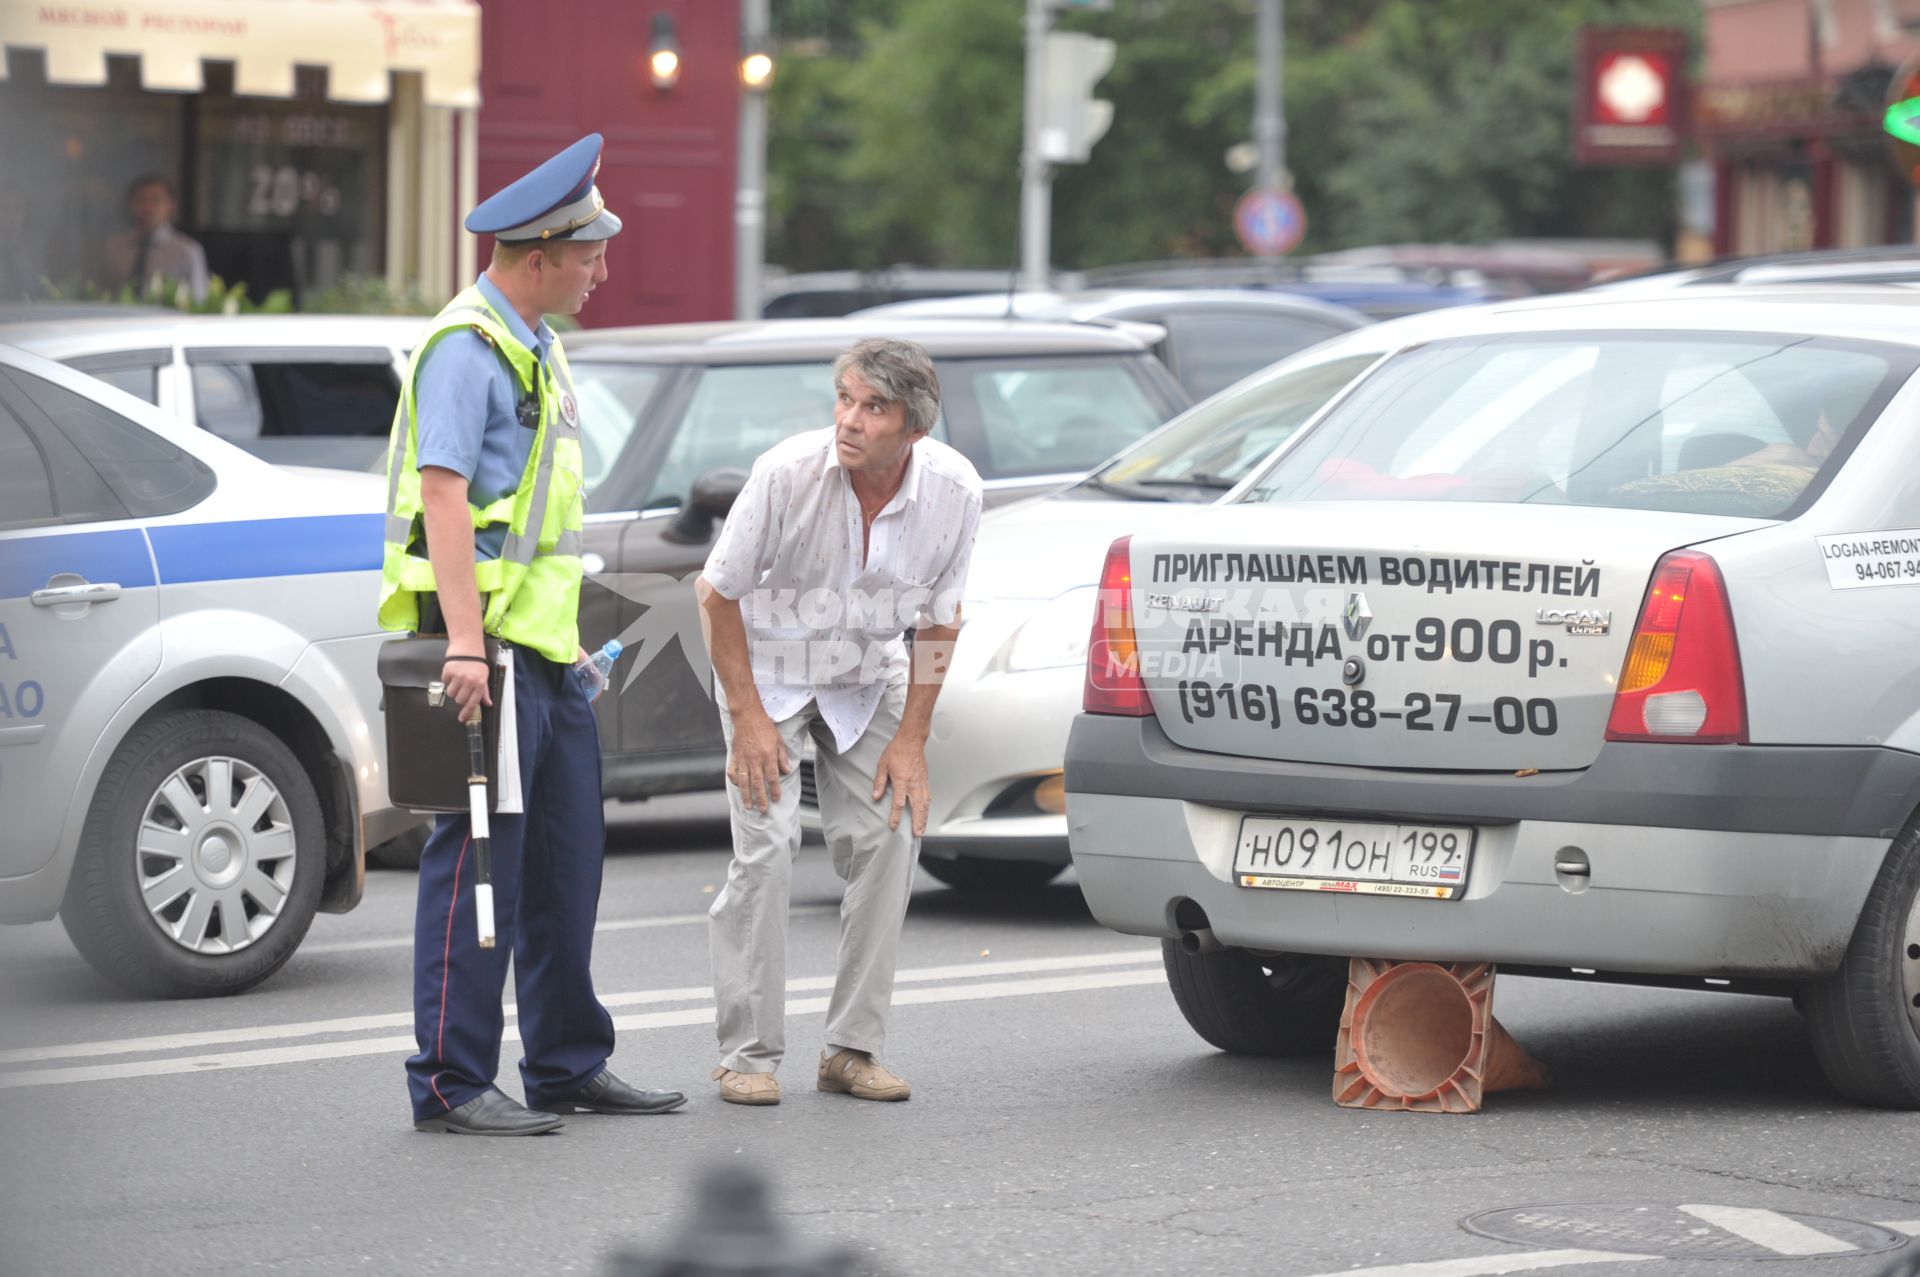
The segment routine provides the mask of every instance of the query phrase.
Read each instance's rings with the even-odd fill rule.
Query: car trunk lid
[[[1770,524],[1745,518],[1598,509],[1428,502],[1328,502],[1224,508],[1140,533],[1131,545],[1133,619],[1154,711],[1172,741],[1187,748],[1254,757],[1383,767],[1481,771],[1576,769],[1591,764],[1603,740],[1615,688],[1649,580],[1662,554]]]

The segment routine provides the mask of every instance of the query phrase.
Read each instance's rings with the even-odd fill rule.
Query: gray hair
[[[928,353],[917,343],[900,339],[870,338],[862,340],[837,357],[832,369],[836,388],[849,370],[871,386],[885,401],[904,405],[908,430],[921,435],[930,432],[938,421],[940,410],[940,387],[938,374]]]

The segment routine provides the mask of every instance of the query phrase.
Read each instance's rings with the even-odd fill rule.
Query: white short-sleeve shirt
[[[982,484],[972,464],[954,449],[927,436],[915,441],[900,490],[875,518],[863,563],[860,507],[848,473],[838,462],[832,428],[790,437],[759,457],[705,565],[703,577],[720,596],[741,601],[756,687],[769,716],[777,722],[816,702],[841,751],[850,747],[867,729],[889,682],[907,675],[903,633],[911,626],[954,623],[964,589],[982,503]]]

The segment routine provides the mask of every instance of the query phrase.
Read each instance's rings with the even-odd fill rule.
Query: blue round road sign
[[[1251,253],[1262,256],[1284,255],[1299,245],[1306,231],[1306,214],[1298,199],[1292,193],[1269,188],[1255,188],[1244,195],[1237,204],[1234,217],[1236,231],[1243,246]]]

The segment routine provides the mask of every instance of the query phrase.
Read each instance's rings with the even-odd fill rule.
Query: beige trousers
[[[774,1072],[785,1053],[786,938],[793,862],[801,841],[799,763],[803,741],[810,735],[815,743],[814,773],[822,824],[835,871],[845,881],[836,977],[825,1023],[825,1043],[830,1051],[843,1047],[877,1054],[883,1047],[895,974],[898,942],[910,895],[917,846],[911,832],[911,813],[904,811],[898,830],[888,830],[891,794],[870,798],[879,758],[899,730],[907,689],[904,680],[890,685],[865,733],[843,755],[813,703],[776,724],[795,769],[781,777],[781,796],[765,814],[747,805],[738,786],[727,786],[735,854],[725,884],[709,912],[711,956],[722,1067],[748,1073]],[[722,700],[722,723],[730,752],[733,727]]]

